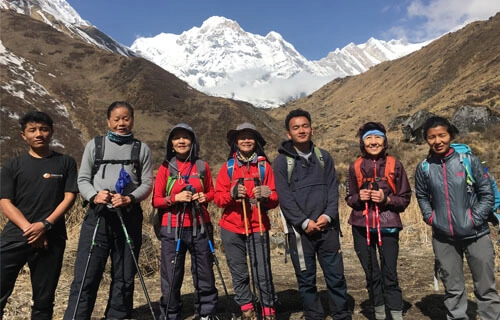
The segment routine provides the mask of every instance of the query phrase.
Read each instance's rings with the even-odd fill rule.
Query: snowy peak
[[[78,13],[64,0],[13,0],[9,1],[5,0],[0,0],[0,8],[13,10],[18,13],[30,16],[38,15],[44,22],[52,26],[53,26],[52,22],[57,21],[58,23],[63,22],[64,24],[78,26],[90,26],[89,22],[82,19]]]
[[[232,30],[238,33],[244,33],[244,31],[239,25],[236,21],[231,20],[224,17],[217,16],[213,16],[205,20],[200,28],[200,33],[210,32],[214,30],[221,30],[223,31],[228,30]],[[197,28],[192,28],[195,29]]]
[[[0,0],[0,8],[8,10],[12,10],[18,13],[27,15],[37,20],[41,21],[62,32],[96,46],[102,49],[127,56],[133,56],[137,55],[127,47],[117,42],[102,32],[85,20],[64,0]]]
[[[244,31],[237,22],[220,16],[209,17],[200,27],[194,27],[180,35],[162,33],[152,38],[138,38],[130,48],[184,80],[197,89],[210,94],[244,100],[261,107],[274,107],[284,103],[291,99],[309,94],[334,78],[358,74],[383,61],[396,59],[419,49],[421,45],[412,46],[396,40],[386,42],[371,38],[364,44],[357,45],[352,43],[341,49],[335,50],[319,61],[309,61],[303,56],[277,32],[271,31],[265,36],[257,35]]]

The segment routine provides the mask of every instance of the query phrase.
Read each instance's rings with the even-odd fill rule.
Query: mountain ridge
[[[388,42],[371,38],[365,43],[360,45],[350,44],[343,48],[331,52],[324,58],[317,61],[309,61],[303,56],[277,32],[271,31],[265,36],[248,33],[240,27],[236,21],[222,17],[214,16],[203,22],[201,27],[194,27],[178,35],[163,33],[153,37],[139,38],[131,45],[131,49],[181,78],[199,90],[209,94],[240,99],[261,107],[275,107],[291,99],[307,95],[334,78],[358,74],[383,61],[395,59],[417,50],[428,42],[417,44],[409,44],[401,40],[392,40]],[[299,82],[308,83],[308,87],[299,86]]]

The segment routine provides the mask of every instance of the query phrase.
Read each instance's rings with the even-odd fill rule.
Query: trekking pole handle
[[[188,185],[185,189],[193,194],[197,192],[194,191],[196,191],[194,187],[192,185]],[[196,209],[200,209],[200,204],[198,200],[192,200],[193,203]]]
[[[238,178],[238,180],[237,185],[241,185],[244,186],[244,178]],[[243,199],[246,197],[241,198]]]
[[[257,187],[261,185],[260,180],[259,178],[254,178],[254,186]],[[259,200],[258,198],[257,200]]]

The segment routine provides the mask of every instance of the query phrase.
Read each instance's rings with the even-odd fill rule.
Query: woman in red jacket
[[[251,123],[243,123],[234,130],[230,130],[227,134],[227,141],[231,149],[228,160],[222,167],[217,177],[214,202],[218,206],[224,209],[219,224],[221,228],[221,237],[232,278],[233,286],[235,293],[235,299],[243,314],[242,319],[257,319],[256,312],[262,312],[264,319],[275,319],[275,313],[274,304],[276,300],[270,265],[269,233],[270,223],[267,211],[278,206],[278,198],[275,190],[274,175],[269,161],[263,150],[266,141]],[[255,299],[250,288],[250,284],[261,302],[260,311],[256,311]],[[247,263],[247,253],[250,258],[251,270],[250,268],[251,280]]]
[[[181,314],[182,305],[181,298],[181,288],[183,280],[185,259],[188,250],[191,255],[191,270],[196,293],[195,308],[201,320],[216,319],[215,313],[218,296],[213,269],[213,258],[207,241],[213,237],[213,229],[207,209],[207,204],[213,200],[214,192],[210,168],[206,162],[198,158],[199,146],[196,136],[192,128],[186,124],[178,124],[170,131],[167,142],[165,162],[159,167],[155,182],[153,197],[153,207],[158,208],[161,218],[160,238],[161,242],[161,284],[162,296],[160,301],[161,311],[160,319],[177,320],[182,319]]]

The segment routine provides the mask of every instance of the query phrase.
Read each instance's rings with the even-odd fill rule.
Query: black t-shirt
[[[42,221],[48,217],[59,204],[63,201],[65,192],[78,192],[77,181],[77,170],[76,161],[72,157],[55,152],[44,158],[35,158],[27,153],[8,160],[4,163],[0,175],[0,198],[11,200],[14,206],[18,208],[31,223]],[[26,241],[26,238],[22,237],[23,231],[9,220],[0,234],[0,242],[15,241]],[[46,236],[50,239],[60,238],[65,239],[67,238],[64,218],[54,223],[53,227]]]

